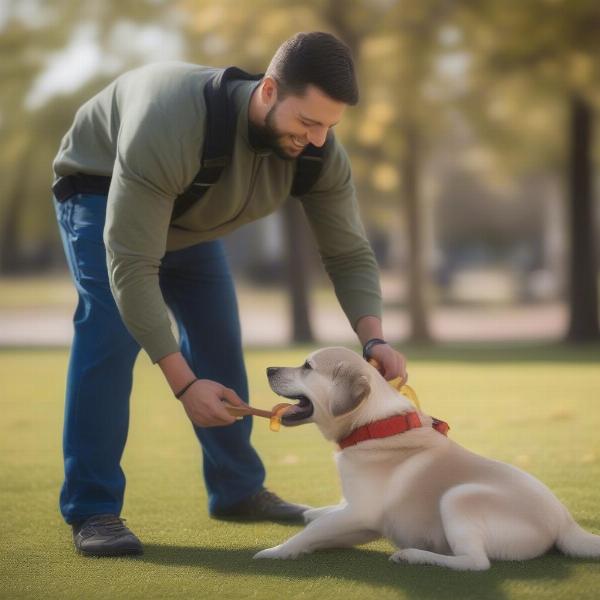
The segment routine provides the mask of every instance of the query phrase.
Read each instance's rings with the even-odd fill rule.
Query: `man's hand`
[[[372,345],[368,352],[369,357],[374,359],[378,362],[380,371],[386,380],[392,380],[398,377],[402,377],[404,384],[408,379],[408,375],[406,371],[406,357],[387,344],[380,344]],[[365,315],[358,320],[355,329],[363,348],[368,341],[374,339],[385,339],[383,333],[381,321],[378,317],[371,315]]]
[[[376,344],[370,350],[370,357],[376,360],[379,366],[380,372],[387,381],[392,380],[398,377],[402,377],[403,383],[406,383],[408,379],[408,374],[406,370],[406,360],[405,356],[397,351],[388,344]]]
[[[190,420],[196,425],[203,427],[223,426],[233,424],[237,420],[227,412],[223,401],[234,406],[247,406],[234,390],[226,387],[214,381],[204,379],[200,379],[190,386],[180,399]]]

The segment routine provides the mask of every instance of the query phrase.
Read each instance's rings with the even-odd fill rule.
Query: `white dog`
[[[257,553],[254,558],[291,559],[318,549],[348,547],[385,536],[399,549],[389,558],[396,562],[439,565],[462,570],[482,570],[490,568],[490,559],[523,560],[539,556],[555,545],[567,555],[582,557],[600,557],[600,537],[584,531],[547,487],[530,475],[515,467],[479,456],[465,449],[435,429],[440,423],[415,409],[409,400],[392,388],[379,373],[360,356],[346,348],[327,348],[311,354],[301,368],[267,368],[270,386],[279,395],[300,401],[281,418],[285,426],[314,422],[326,438],[338,443],[343,448],[336,456],[344,498],[339,505],[308,510],[304,515],[308,527],[280,545]]]

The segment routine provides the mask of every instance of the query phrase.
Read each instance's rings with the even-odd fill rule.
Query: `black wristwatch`
[[[370,352],[373,347],[380,344],[388,344],[385,340],[378,338],[372,338],[365,343],[363,347],[363,357],[366,361],[371,357]]]

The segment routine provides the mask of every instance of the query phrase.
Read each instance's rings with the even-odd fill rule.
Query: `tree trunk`
[[[420,204],[419,176],[420,162],[419,131],[415,122],[409,118],[405,123],[403,130],[406,151],[402,161],[402,179],[403,195],[406,206],[407,216],[407,232],[409,243],[409,313],[411,324],[411,340],[424,343],[432,341],[428,325],[425,287],[426,283],[424,259],[423,222],[423,208]]]
[[[27,173],[30,166],[31,144],[27,143],[23,150],[14,162],[15,169],[10,190],[7,195],[6,206],[0,227],[0,275],[15,274],[22,270],[23,264],[20,223],[25,204],[24,197],[28,180]]]
[[[285,228],[285,237],[287,241],[288,275],[290,308],[292,327],[292,342],[297,343],[313,343],[314,339],[310,325],[309,304],[310,272],[310,256],[307,243],[309,234],[303,212],[297,200],[289,198],[283,209]]]
[[[595,225],[592,183],[592,161],[591,154],[593,131],[593,118],[592,109],[585,99],[575,94],[570,98],[570,139],[569,174],[570,250],[570,282],[569,291],[570,319],[567,340],[575,342],[582,342],[600,339],[598,312],[598,271],[595,247]]]
[[[353,27],[349,23],[347,17],[349,11],[346,0],[330,0],[323,6],[323,15],[326,21],[334,30],[334,34],[338,36],[349,48],[356,66],[358,66],[359,54],[361,39],[360,33]]]

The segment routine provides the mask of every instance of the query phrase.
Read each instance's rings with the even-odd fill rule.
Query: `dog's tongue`
[[[280,404],[273,408],[281,407],[280,412],[278,411],[278,417],[283,425],[288,426],[299,424],[312,415],[313,411],[313,404],[305,398],[299,398],[299,404]]]
[[[302,407],[298,404],[281,404],[277,406],[283,407],[277,413],[279,417],[288,417],[295,414],[303,412]]]

